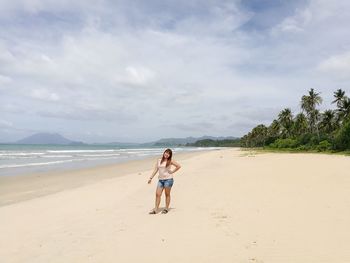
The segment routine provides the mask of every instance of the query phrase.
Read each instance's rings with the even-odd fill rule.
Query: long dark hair
[[[168,156],[166,167],[167,167],[171,164],[172,154],[172,150],[168,148],[169,149],[166,149],[163,153],[162,158],[160,164],[162,164],[165,159],[164,157],[164,153],[168,152],[167,153],[169,154],[169,158]]]

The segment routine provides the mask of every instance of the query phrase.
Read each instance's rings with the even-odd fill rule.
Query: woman
[[[172,149],[166,149],[163,154],[162,158],[158,159],[153,172],[151,176],[148,181],[148,184],[150,184],[157,171],[159,171],[158,182],[156,191],[155,208],[148,213],[152,214],[156,214],[159,208],[161,197],[163,190],[165,190],[166,202],[166,208],[161,212],[165,214],[169,212],[170,197],[170,193],[174,180],[172,175],[182,167],[172,159]],[[175,169],[171,171],[171,165],[175,165]]]

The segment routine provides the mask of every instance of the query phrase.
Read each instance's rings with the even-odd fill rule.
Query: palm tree
[[[343,89],[338,89],[338,90],[334,92],[334,96],[335,100],[331,102],[333,103],[331,104],[336,103],[337,107],[340,108],[341,108],[342,102],[345,97],[346,97],[345,95],[345,91],[341,90]]]
[[[249,147],[248,142],[248,135],[246,134],[242,137],[241,137],[240,141],[240,145],[243,147]]]
[[[336,128],[336,116],[334,111],[332,110],[326,110],[322,115],[320,125],[320,129],[324,132],[328,134],[332,133]]]
[[[343,121],[349,118],[350,116],[350,98],[345,97],[342,102],[342,105],[340,110],[338,111],[340,111],[340,115],[342,120]]]
[[[276,138],[277,137],[280,135],[280,129],[281,131],[280,122],[279,124],[278,120],[274,119],[273,121],[268,128],[269,136],[272,137]]]
[[[280,112],[278,116],[278,120],[281,128],[282,136],[283,137],[285,138],[291,136],[291,131],[293,124],[293,116],[291,111],[290,108],[286,108]]]
[[[261,124],[252,129],[250,136],[251,145],[254,147],[264,146],[268,136],[268,129],[265,125]]]
[[[296,135],[301,135],[306,133],[308,128],[308,121],[306,117],[303,113],[298,113],[300,114],[297,114],[294,120],[293,130],[293,134]]]
[[[344,117],[343,108],[344,104],[344,100],[345,101],[348,99],[346,95],[345,96],[345,91],[341,90],[343,89],[338,89],[338,90],[334,92],[334,96],[335,100],[331,102],[334,103],[336,103],[338,109],[337,110],[337,114],[336,119],[337,125],[339,125],[341,124]]]
[[[320,93],[316,93],[315,94],[314,89],[310,89],[308,95],[303,95],[301,101],[301,107],[302,111],[305,111],[307,116],[309,120],[309,124],[311,133],[315,132],[316,130],[318,137],[319,135],[317,124],[317,120],[319,116],[319,113],[315,106],[322,104],[322,99],[320,95]]]

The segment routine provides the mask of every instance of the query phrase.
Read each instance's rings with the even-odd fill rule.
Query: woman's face
[[[164,152],[163,156],[164,156],[165,159],[168,159],[170,155],[168,152]]]

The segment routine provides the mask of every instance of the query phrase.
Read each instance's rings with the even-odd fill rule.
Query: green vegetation
[[[321,112],[317,107],[323,102],[320,94],[311,89],[307,95],[302,96],[300,104],[302,111],[294,116],[289,107],[282,110],[269,126],[260,124],[254,128],[247,134],[241,138],[241,146],[249,148],[258,147],[263,147],[264,149],[275,150],[323,152],[327,152],[350,151],[350,98],[348,98],[343,90],[339,89],[334,93],[334,101],[331,103],[336,105],[336,109],[332,110],[331,109]]]
[[[199,140],[194,143],[187,143],[186,146],[205,147],[240,147],[240,139],[236,139],[228,140],[229,139],[221,140],[203,139],[204,140]]]

